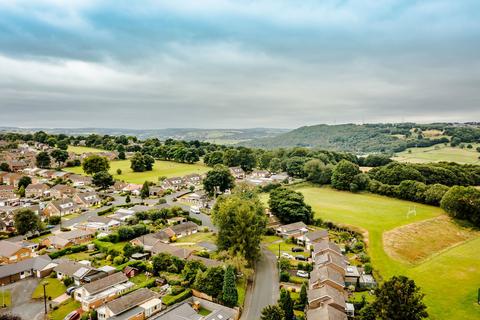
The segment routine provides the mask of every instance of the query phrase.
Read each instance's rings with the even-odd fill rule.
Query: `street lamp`
[[[4,287],[4,283],[2,283],[2,307],[6,306],[5,305],[5,294]]]
[[[43,284],[44,300],[45,316],[47,313],[47,306],[46,291],[46,287],[48,284],[48,282],[43,282],[42,286]]]

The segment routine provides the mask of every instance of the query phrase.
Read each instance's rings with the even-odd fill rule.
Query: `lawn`
[[[178,176],[183,176],[195,173],[202,174],[208,171],[208,167],[202,164],[186,164],[167,161],[156,160],[152,171],[140,172],[133,172],[130,168],[130,160],[110,161],[110,168],[109,172],[113,175],[115,179],[131,183],[141,184],[147,181],[158,182],[159,177],[166,177],[168,178]],[[81,167],[64,168],[63,170],[79,174],[83,174],[83,171]],[[116,174],[118,169],[122,171],[121,175]]]
[[[422,263],[415,265],[394,259],[384,251],[383,242],[383,233],[389,230],[412,223],[441,216],[445,213],[439,208],[366,193],[355,194],[347,192],[337,191],[327,187],[320,188],[302,184],[294,188],[303,193],[307,202],[312,206],[316,216],[326,220],[356,226],[368,231],[369,245],[368,249],[373,265],[380,273],[382,277],[387,278],[393,275],[404,274],[414,279],[426,295],[425,300],[428,306],[431,319],[480,319],[480,306],[476,304],[477,291],[480,283],[480,256],[477,251],[480,246],[480,237],[474,238],[443,251],[427,259]],[[406,213],[415,205],[417,214],[407,218]]]
[[[65,293],[66,289],[65,285],[59,280],[55,278],[47,278],[40,282],[32,294],[32,298],[34,299],[38,299],[43,298],[43,287],[42,283],[47,282],[49,283],[46,287],[46,293],[47,297],[51,297],[51,299],[54,299]]]
[[[302,246],[285,242],[281,237],[271,236],[267,236],[269,237],[264,237],[264,243],[266,243],[267,248],[276,255],[278,256],[279,252],[279,244],[280,246],[280,253],[287,253],[295,257],[297,255],[301,255],[305,257],[310,257],[310,252],[307,251],[303,252],[292,252],[291,248],[298,247],[302,247]]]
[[[80,302],[70,299],[66,302],[62,304],[61,304],[57,310],[50,311],[49,318],[52,320],[63,320],[66,315],[75,310],[80,308],[81,306]]]
[[[7,307],[11,305],[11,294],[10,290],[2,290],[0,293],[0,303],[1,303],[0,307],[7,306]]]
[[[101,149],[88,147],[79,146],[75,146],[69,145],[67,150],[68,152],[72,152],[77,154],[90,153],[96,153],[103,152],[106,151]]]
[[[393,159],[402,162],[407,162],[420,163],[444,161],[468,164],[480,164],[480,158],[479,160],[480,153],[476,151],[476,147],[480,146],[480,144],[472,144],[473,148],[472,149],[446,146],[442,144],[431,146],[432,147],[411,148],[395,155]]]
[[[238,294],[238,306],[243,307],[243,305],[245,301],[246,292],[247,288],[247,283],[245,277],[243,277],[237,280],[236,286]]]

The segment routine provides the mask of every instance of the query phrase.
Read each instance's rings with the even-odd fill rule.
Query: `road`
[[[11,290],[11,294],[12,306],[0,312],[0,314],[5,313],[11,313],[19,316],[23,319],[35,319],[38,314],[43,315],[44,305],[42,300],[32,300],[31,296],[33,292],[37,286],[40,280],[36,278],[30,278],[11,284],[7,285],[3,288],[6,290]]]
[[[260,319],[262,309],[268,305],[276,304],[279,297],[279,277],[277,269],[277,260],[275,255],[265,248],[262,248],[262,255],[256,264],[254,280],[252,285],[248,287],[246,297],[244,308],[241,319],[242,320]]]

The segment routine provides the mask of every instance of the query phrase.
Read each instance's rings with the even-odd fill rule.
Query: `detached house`
[[[308,229],[306,224],[302,222],[297,222],[289,224],[280,226],[276,228],[276,234],[284,238],[297,237],[304,235],[308,232]]]
[[[202,176],[194,173],[195,174],[191,174],[184,176],[184,180],[187,185],[191,185],[195,186],[200,184],[202,181]]]
[[[0,243],[0,264],[10,264],[18,262],[32,257],[32,251],[30,248],[20,245],[22,244],[11,242],[3,239]]]
[[[58,249],[62,249],[70,246],[83,244],[88,242],[92,240],[94,235],[94,232],[86,230],[72,230],[74,231],[63,232],[50,236],[42,241],[42,244],[48,247],[52,246]]]
[[[141,288],[117,299],[109,302],[97,309],[98,317],[99,320],[104,320],[115,317],[115,319],[134,320],[142,320],[150,317],[160,311],[161,311],[162,303],[157,293],[145,288]]]
[[[6,185],[16,187],[14,188],[18,187],[18,184],[20,180],[23,176],[22,174],[14,173],[8,173],[4,175],[3,176],[3,183]]]
[[[334,254],[338,256],[343,258],[343,256],[340,247],[336,244],[332,242],[326,241],[328,240],[324,240],[313,244],[313,246],[312,259],[315,260],[317,255],[321,255],[328,252],[329,253]]]
[[[302,235],[296,238],[299,243],[303,244],[306,248],[306,249],[310,251],[313,246],[313,244],[319,242],[324,241],[328,241],[329,239],[329,235],[327,230],[323,229],[319,230],[313,231]]]
[[[181,237],[197,233],[198,231],[198,225],[193,222],[189,221],[186,222],[174,225],[163,230],[167,232],[168,232],[168,229],[172,231],[174,236],[177,238],[181,238]]]
[[[69,176],[69,180],[73,182],[72,183],[74,187],[78,187],[87,186],[92,184],[92,178],[88,176],[84,176],[76,174],[72,174],[74,175]]]
[[[232,175],[237,179],[244,179],[246,176],[245,171],[240,167],[230,167],[229,169]]]
[[[78,205],[70,198],[67,198],[63,199],[49,202],[43,211],[43,215],[47,217],[56,216],[64,216],[78,211],[79,209]]]
[[[87,192],[83,193],[78,193],[74,196],[73,200],[77,203],[76,204],[83,208],[86,208],[97,205],[101,202],[100,198],[96,192]]]
[[[14,199],[18,198],[18,197],[15,192],[16,190],[14,186],[12,185],[0,185],[0,199]]]
[[[66,185],[59,184],[57,185],[56,185],[50,189],[50,195],[54,198],[59,199],[73,197],[77,191],[76,189],[70,186]]]
[[[40,256],[23,260],[16,263],[0,266],[0,284],[9,284],[26,278],[33,277],[42,278],[50,274],[57,264],[53,263],[50,258],[46,255]]]
[[[49,186],[43,183],[38,183],[40,184],[31,184],[26,187],[25,192],[25,196],[28,197],[42,197],[46,195],[48,190],[49,190]]]
[[[174,177],[172,178],[168,178],[162,181],[162,188],[165,189],[179,190],[185,187],[185,183],[182,177]]]
[[[84,311],[89,311],[90,309],[94,309],[114,299],[134,286],[132,282],[128,281],[128,277],[121,272],[118,272],[87,284],[74,291],[74,299],[80,302]]]

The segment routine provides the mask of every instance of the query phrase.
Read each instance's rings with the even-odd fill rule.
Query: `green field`
[[[395,155],[393,159],[402,162],[422,163],[443,161],[467,164],[480,164],[480,153],[476,151],[476,147],[480,146],[480,144],[472,144],[473,149],[446,146],[442,144],[434,146],[421,148],[411,148]]]
[[[43,287],[42,283],[47,281],[48,285],[46,287],[46,293],[47,297],[51,297],[51,299],[54,299],[65,293],[66,289],[65,285],[61,281],[56,278],[48,278],[40,282],[32,294],[32,298],[34,299],[38,299],[43,298],[44,294],[43,291]]]
[[[202,164],[188,164],[156,160],[152,171],[140,172],[133,172],[130,168],[130,161],[128,160],[110,161],[110,168],[109,172],[113,175],[116,180],[122,180],[131,183],[141,184],[147,181],[157,182],[160,177],[167,177],[167,178],[195,173],[202,174],[208,171],[208,167]],[[83,174],[83,171],[81,167],[64,168],[63,170],[79,174]],[[123,170],[121,175],[117,174],[117,169]]]
[[[368,249],[374,268],[378,270],[383,278],[387,278],[393,275],[404,274],[414,279],[426,295],[425,300],[428,306],[431,319],[480,319],[480,306],[476,303],[477,291],[480,286],[480,237],[440,252],[417,265],[413,265],[395,260],[384,252],[382,236],[383,232],[404,225],[439,216],[444,214],[443,210],[439,208],[366,193],[359,194],[337,191],[327,187],[320,188],[307,185],[299,185],[294,188],[303,193],[307,202],[312,206],[317,217],[335,222],[356,226],[368,231],[369,243]],[[415,204],[417,215],[407,219],[406,214]]]
[[[67,150],[68,152],[72,152],[77,154],[90,153],[96,153],[103,152],[106,151],[101,149],[88,147],[79,146],[75,146],[69,145]]]

